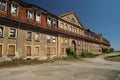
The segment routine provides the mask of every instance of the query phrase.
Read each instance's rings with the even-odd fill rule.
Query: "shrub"
[[[102,53],[110,53],[114,52],[114,49],[112,48],[103,48],[102,51]]]
[[[82,57],[87,58],[94,57],[98,56],[98,54],[94,54],[89,52],[82,52],[81,55]]]

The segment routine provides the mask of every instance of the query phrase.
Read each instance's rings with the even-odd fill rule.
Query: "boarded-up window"
[[[9,45],[8,55],[13,56],[15,55],[15,45]]]
[[[0,45],[0,56],[2,56],[2,45]]]
[[[27,56],[31,56],[31,46],[27,46],[26,49],[26,54]]]
[[[39,47],[36,46],[35,49],[35,54],[34,52],[35,56],[38,55],[39,55]]]
[[[64,48],[61,48],[61,55],[64,55]]]

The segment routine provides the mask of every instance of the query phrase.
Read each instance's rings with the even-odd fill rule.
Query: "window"
[[[50,47],[47,47],[47,57],[50,58]]]
[[[31,56],[31,46],[27,46],[26,49],[26,54],[27,56]]]
[[[36,13],[36,21],[39,22],[41,21],[41,15],[38,13]]]
[[[3,37],[3,27],[0,27],[0,37]]]
[[[18,15],[18,5],[14,4],[11,4],[11,13],[15,15]]]
[[[50,25],[51,25],[51,18],[47,17],[47,24]]]
[[[29,32],[28,30],[27,35],[27,39],[30,40],[32,39],[32,32]]]
[[[14,56],[15,54],[15,45],[9,45],[8,54],[10,56]]]
[[[10,28],[10,32],[9,37],[11,37],[15,38],[16,36],[16,29]]]
[[[56,43],[56,38],[57,37],[53,36],[53,43]]]
[[[2,56],[2,45],[0,45],[0,56]]]
[[[57,27],[57,20],[55,19],[53,19],[53,26],[56,27]]]
[[[27,15],[28,20],[29,19],[33,19],[33,11],[28,10]]]
[[[39,46],[36,46],[35,49],[35,54],[34,52],[35,56],[39,55]]]
[[[35,41],[39,41],[39,33],[35,33]]]
[[[50,43],[50,36],[47,36],[47,43]]]
[[[0,10],[5,11],[6,9],[6,2],[4,1],[0,1]]]
[[[64,48],[61,48],[61,55],[64,55]]]

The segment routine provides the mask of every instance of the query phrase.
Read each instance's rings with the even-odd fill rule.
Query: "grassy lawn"
[[[107,57],[104,59],[111,61],[120,61],[120,54],[119,56],[115,56]]]

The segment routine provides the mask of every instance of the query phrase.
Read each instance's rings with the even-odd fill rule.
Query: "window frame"
[[[47,40],[47,43],[51,43],[51,36],[49,35],[46,36]]]
[[[26,39],[31,41],[32,40],[32,32],[31,31],[26,31]],[[29,37],[28,32],[30,32],[31,34],[31,38],[29,40]]]
[[[1,1],[1,3],[4,3],[5,2],[5,10],[1,10],[0,8],[0,11],[6,12],[7,10],[7,2],[6,1]]]
[[[7,56],[15,56],[16,54],[16,44],[8,44]],[[15,49],[14,54],[10,54],[9,51],[9,46],[11,45],[15,47],[14,51]]]
[[[35,33],[35,41],[40,41],[40,33],[36,32]],[[36,39],[36,34],[38,34],[38,39]]]
[[[57,38],[56,36],[55,36],[52,37],[52,41],[55,45]]]
[[[27,57],[32,56],[32,46],[30,45],[26,45],[25,48],[25,54]],[[30,47],[30,54],[27,54],[27,47]]]
[[[57,19],[52,19],[52,25],[55,27],[59,26],[58,25]]]
[[[35,15],[35,21],[37,22],[41,22],[41,13],[36,12]],[[37,16],[39,16],[39,20],[37,20]]]
[[[51,17],[47,17],[47,25],[50,26],[52,25],[52,18]],[[50,20],[48,21],[48,20]],[[51,21],[49,22],[49,21]]]
[[[29,9],[27,11],[27,19],[32,20],[34,19],[34,11]],[[29,14],[30,16],[30,12],[32,14],[32,18],[30,18]]]
[[[40,47],[39,45],[35,45],[34,48],[34,56],[39,56],[40,52]],[[36,55],[36,47],[38,47],[39,49],[39,51]]]
[[[16,38],[17,36],[17,29],[14,28],[9,28],[9,38]],[[10,36],[10,33],[11,29],[14,29],[15,31],[15,37]]]
[[[11,14],[13,15],[17,15],[18,17],[19,9],[19,5],[14,3],[11,3]],[[16,13],[12,12],[12,8],[15,7],[13,5],[17,6],[16,10],[17,8],[17,12]]]

